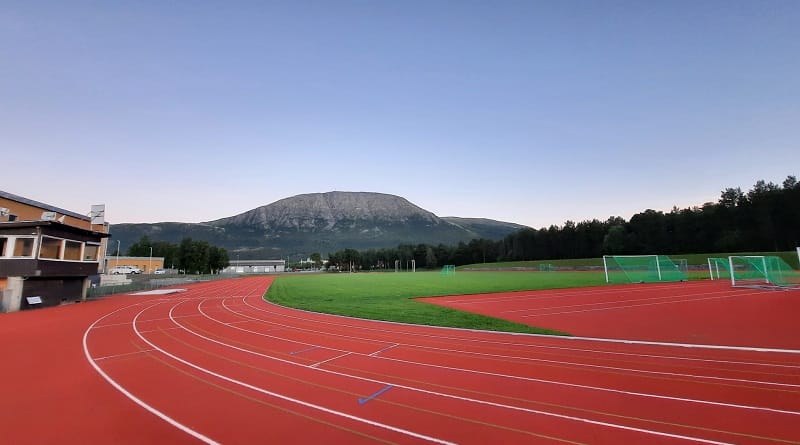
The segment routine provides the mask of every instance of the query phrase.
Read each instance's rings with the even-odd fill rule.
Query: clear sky
[[[648,208],[667,211],[717,200],[723,187],[750,188],[759,179],[777,182],[800,171],[800,1],[503,1],[335,1],[26,1],[3,1],[0,20],[0,189],[80,213],[104,202],[109,222],[207,221],[230,216],[297,194],[332,191],[368,191],[397,194],[440,216],[485,217],[539,227],[613,215],[627,218]]]

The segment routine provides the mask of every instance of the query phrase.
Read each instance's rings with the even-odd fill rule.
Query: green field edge
[[[532,326],[502,319],[440,306],[423,302],[426,298],[505,292],[517,292],[607,285],[602,274],[581,272],[562,272],[554,274],[521,274],[513,272],[460,272],[450,277],[444,277],[435,272],[411,273],[307,274],[277,277],[263,297],[266,301],[283,306],[318,313],[337,315],[372,320],[476,330],[567,336],[571,334],[559,330]]]

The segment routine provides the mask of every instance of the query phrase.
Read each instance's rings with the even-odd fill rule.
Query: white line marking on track
[[[497,407],[541,415],[559,418],[613,428],[639,432],[652,435],[667,437],[697,442],[721,445],[726,443],[658,431],[639,428],[599,421],[538,410],[465,397],[423,389],[415,387],[378,380],[315,367],[298,363],[232,345],[210,338],[184,327],[187,332],[203,339],[229,348],[261,357],[297,366],[309,368],[319,371],[341,376],[388,385],[426,394]],[[468,370],[456,368],[451,369],[460,371],[514,378],[518,377]],[[383,357],[378,356],[373,358],[379,360],[388,360]],[[198,311],[203,314],[202,307],[198,303]],[[422,364],[420,365],[447,368],[442,366]],[[204,314],[210,320],[220,323],[220,322]],[[353,352],[353,355],[370,356]],[[387,359],[401,362],[405,360]],[[240,328],[235,328],[249,332],[253,332]],[[579,387],[581,385],[566,385]],[[537,380],[522,378],[526,380]]]
[[[95,361],[99,361],[111,359],[116,358],[144,353],[153,351],[153,349],[143,349],[143,350],[125,353],[118,354],[107,356],[102,357],[94,358]]]
[[[215,372],[183,359],[160,348],[141,335],[136,326],[138,316],[142,313],[141,312],[133,319],[133,329],[140,339],[161,353],[177,361],[197,370],[220,379],[252,390],[269,396],[334,415],[388,430],[409,436],[435,443],[453,445],[454,443],[401,428],[356,416],[315,404],[294,398],[258,387]],[[184,327],[177,320],[173,320],[175,324],[182,327],[188,332],[211,341],[215,341],[195,333]],[[171,316],[175,306],[169,311]]]
[[[387,351],[396,347],[400,345],[399,343],[394,343],[396,344],[391,345],[369,354],[369,356],[376,356],[381,353]]]
[[[219,445],[217,442],[202,434],[177,421],[138,398],[128,391],[103,371],[92,357],[89,351],[87,340],[90,330],[101,320],[110,315],[129,307],[129,306],[114,311],[104,316],[97,320],[84,332],[83,341],[83,345],[84,353],[91,366],[113,387],[129,399],[149,412],[163,420],[174,427],[188,434],[209,445]],[[137,303],[131,306],[139,305],[141,303]]]
[[[644,393],[572,383],[562,382],[551,380],[520,376],[511,375],[446,366],[379,356],[375,356],[373,359],[394,361],[402,363],[469,373],[519,380],[591,390],[662,400],[668,400],[714,406],[721,406],[730,408],[769,412],[793,415],[800,415],[800,412],[755,406],[743,405],[697,399],[693,399],[669,396],[657,394]],[[243,349],[230,345],[225,344],[223,345],[258,355],[261,354]],[[256,332],[240,328],[235,328],[237,329],[256,334]],[[222,323],[205,314],[204,315],[208,318],[218,323]],[[364,354],[353,352],[354,355],[369,356]],[[269,357],[278,360],[283,360],[273,357]],[[198,308],[202,314],[202,309]],[[219,343],[221,343],[214,340],[210,340]]]
[[[347,352],[334,357],[333,357],[329,359],[318,362],[311,365],[308,366],[314,368],[315,368],[325,363],[327,363],[335,360],[352,354],[352,352]]]
[[[733,295],[727,295],[725,296],[719,296],[699,298],[688,300],[667,301],[648,303],[636,304],[599,308],[584,309],[578,310],[556,312],[540,314],[521,315],[522,318],[557,315],[581,313],[605,311],[631,308],[636,307],[640,307],[662,305],[669,304],[686,303],[700,301],[733,298],[737,296]]]
[[[661,371],[655,371],[630,368],[625,368],[566,361],[561,361],[537,358],[531,358],[508,355],[492,354],[468,351],[456,350],[449,348],[443,348],[407,343],[399,343],[394,346],[400,345],[411,348],[415,348],[441,351],[463,353],[472,355],[485,356],[496,358],[505,358],[523,361],[549,363],[568,366],[584,367],[607,370],[628,372],[634,374],[636,373],[686,377],[687,378],[702,379],[733,382],[740,383],[749,383],[757,385],[766,385],[792,387],[800,387],[800,385],[777,382],[772,382],[760,380],[742,379],[683,373],[672,373]],[[325,335],[334,335],[346,338],[355,338],[348,335],[327,333],[310,329],[300,328],[293,329]],[[255,320],[259,319],[231,310],[232,313]],[[388,347],[371,354],[371,356],[383,351],[392,348]],[[245,330],[246,332],[257,333],[253,331]],[[281,339],[280,337],[272,337],[274,338]]]
[[[558,341],[572,342],[586,341],[602,343],[614,343],[683,348],[728,350],[741,351],[775,353],[800,354],[800,349],[761,348],[757,347],[698,344],[677,343],[591,337],[565,336],[507,332],[502,332],[503,335],[544,339]],[[289,309],[310,314],[353,320],[364,322],[385,323],[401,326],[407,326],[419,328],[420,326],[407,323],[390,321],[363,319],[335,314],[327,314],[294,308],[285,308],[274,303],[261,299],[265,304],[284,309]],[[439,329],[445,331],[460,331],[498,335],[498,331],[490,331],[474,329],[446,327],[425,325],[426,328]],[[317,323],[330,324],[336,326],[346,326],[358,329],[377,331],[386,331],[381,329],[316,321]],[[502,342],[478,339],[458,339],[464,341],[495,344],[502,344]],[[438,338],[448,338],[441,336],[436,336],[428,334],[403,333],[407,335]],[[539,347],[539,345],[531,345],[519,343],[508,343],[512,345],[531,347]],[[290,318],[300,318],[298,317],[270,312],[270,313]],[[247,304],[252,308],[261,311],[265,310]],[[767,365],[762,363],[754,362],[758,364]]]

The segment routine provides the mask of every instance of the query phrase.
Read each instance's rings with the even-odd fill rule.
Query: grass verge
[[[270,287],[265,299],[278,304],[311,311],[373,319],[417,324],[514,332],[566,335],[560,332],[532,327],[504,320],[428,304],[414,299],[421,297],[591,286],[604,284],[603,273],[585,272],[534,273],[508,272],[460,272],[446,277],[437,272],[419,272],[414,273],[379,273],[292,275],[280,276]]]

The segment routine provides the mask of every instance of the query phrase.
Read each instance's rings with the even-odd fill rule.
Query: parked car
[[[137,267],[133,266],[116,266],[111,268],[109,272],[111,274],[141,274],[142,270]]]
[[[167,272],[163,269],[159,268],[154,271],[154,274],[164,274]]]

